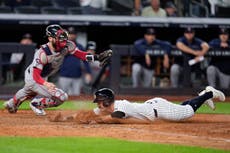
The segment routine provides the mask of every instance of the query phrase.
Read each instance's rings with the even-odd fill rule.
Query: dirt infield
[[[48,117],[54,115],[58,111],[47,111],[48,115],[43,117],[35,116],[30,110],[26,111],[21,110],[16,114],[8,114],[8,112],[1,110],[0,115],[0,136],[29,136],[36,137],[59,136],[78,136],[109,137],[137,141],[153,142],[162,143],[179,144],[193,146],[200,146],[210,148],[215,148],[227,150],[230,150],[230,115],[218,115],[198,114],[189,120],[182,122],[176,122],[157,121],[153,124],[147,125],[148,124],[143,125],[129,124],[130,125],[112,124],[78,124],[74,122],[49,122]],[[60,111],[64,114],[70,114],[74,113],[74,111]]]

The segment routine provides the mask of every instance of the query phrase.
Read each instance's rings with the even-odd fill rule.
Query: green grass
[[[51,110],[62,110],[60,109],[71,110],[88,109],[92,109],[96,107],[96,104],[88,101],[69,101],[57,107],[51,108],[48,109]],[[205,105],[198,109],[197,113],[201,113],[216,114],[230,114],[230,103],[228,102],[217,102],[216,105],[216,110],[214,111],[210,109],[210,108]],[[20,109],[26,109],[24,110],[30,109],[29,106],[28,102],[24,102],[20,107]],[[0,101],[0,109],[3,109],[2,103],[1,102],[3,101]]]
[[[114,139],[104,138],[89,138],[63,137],[41,138],[15,137],[0,137],[0,143],[1,153],[227,153],[228,151],[213,149],[209,149],[197,147],[191,147],[175,145],[162,144],[158,144],[139,142],[134,142]]]

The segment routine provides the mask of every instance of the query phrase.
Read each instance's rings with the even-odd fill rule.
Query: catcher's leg
[[[65,101],[68,99],[68,95],[63,91],[60,89],[56,88],[52,91],[50,91],[43,86],[41,85],[37,85],[36,89],[38,94],[42,96],[44,98],[35,98],[31,101],[30,105],[31,109],[36,113],[34,114],[41,115],[46,115],[45,111],[43,110],[46,108],[52,107],[56,107],[60,105]]]
[[[36,93],[35,93],[32,91],[30,89],[28,85],[25,85],[24,88],[20,89],[15,95],[14,97],[7,101],[3,104],[6,109],[7,109],[9,113],[16,113],[18,109],[18,108],[22,103],[24,101],[28,99],[30,99],[34,97],[35,95],[36,97]]]

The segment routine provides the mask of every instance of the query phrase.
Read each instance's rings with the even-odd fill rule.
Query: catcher
[[[54,107],[58,106],[68,99],[68,95],[63,91],[59,89],[51,82],[46,82],[47,78],[58,71],[62,63],[64,58],[67,54],[71,54],[84,61],[93,62],[94,60],[98,60],[101,66],[105,66],[109,61],[109,60],[112,55],[112,50],[105,51],[98,55],[93,55],[89,53],[81,51],[77,48],[73,42],[68,40],[68,33],[60,25],[51,25],[47,26],[46,31],[46,35],[48,38],[48,43],[43,45],[40,49],[35,52],[34,57],[32,62],[25,71],[25,80],[24,78],[25,83],[24,87],[17,92],[14,97],[4,103],[5,108],[7,109],[9,113],[16,113],[20,104],[24,101],[28,99],[33,99],[30,104],[31,109],[33,110],[35,114],[40,115],[46,115],[44,108]],[[34,98],[37,95],[41,96],[41,98]]]
[[[93,102],[99,106],[92,111],[84,112],[79,112],[71,116],[63,117],[60,113],[49,120],[53,121],[70,121],[75,120],[84,123],[136,123],[134,124],[142,123],[140,124],[147,123],[152,123],[156,119],[160,119],[172,121],[179,121],[187,119],[193,116],[199,107],[203,104],[207,104],[210,108],[215,109],[215,106],[212,99],[215,98],[219,99],[221,101],[225,101],[225,95],[221,91],[217,90],[210,86],[209,85],[206,89],[200,92],[199,96],[194,98],[190,100],[185,101],[180,104],[175,104],[170,102],[165,99],[161,98],[154,98],[147,101],[143,103],[132,103],[126,100],[114,100],[114,93],[111,89],[105,88],[98,90],[95,94],[95,98]]]

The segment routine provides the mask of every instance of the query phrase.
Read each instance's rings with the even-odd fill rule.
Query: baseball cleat
[[[213,110],[215,110],[215,105],[212,99],[209,99],[205,101],[204,104],[205,104]],[[199,95],[200,96],[206,93],[206,90],[204,90],[200,92]]]
[[[225,96],[223,92],[214,88],[210,86],[207,86],[205,90],[207,92],[211,91],[213,94],[213,98],[216,98],[220,100],[221,101],[225,101]]]
[[[9,99],[8,101],[4,102],[3,107],[4,105],[5,109],[7,109],[9,113],[16,113],[18,108],[15,106],[13,98]]]
[[[36,102],[34,99],[32,102],[31,100],[30,107],[36,115],[41,116],[42,116],[46,115],[46,113],[39,104],[41,102]]]

